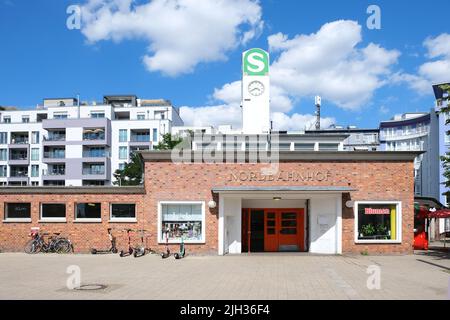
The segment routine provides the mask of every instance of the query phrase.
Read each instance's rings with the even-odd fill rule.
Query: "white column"
[[[336,217],[336,248],[337,254],[342,254],[342,194],[337,195],[336,204],[336,208],[337,212]]]
[[[224,213],[224,199],[222,194],[219,194],[219,211],[218,232],[218,255],[224,255],[224,243],[225,227],[224,218],[225,220]]]

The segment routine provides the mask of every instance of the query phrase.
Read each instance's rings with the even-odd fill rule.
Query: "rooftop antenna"
[[[320,115],[321,101],[321,97],[319,96],[315,96],[316,115],[316,119],[315,128],[316,130],[320,130]]]

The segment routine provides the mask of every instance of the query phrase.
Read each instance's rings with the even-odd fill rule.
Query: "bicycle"
[[[73,252],[73,246],[70,240],[64,237],[59,236],[62,233],[53,233],[49,238],[47,242],[45,241],[44,237],[50,235],[49,233],[32,232],[30,235],[32,238],[26,245],[24,251],[29,254],[35,254],[41,252],[47,253],[51,252],[60,253],[68,253]]]

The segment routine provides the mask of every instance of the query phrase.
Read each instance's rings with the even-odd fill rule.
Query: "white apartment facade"
[[[101,103],[80,103],[75,98],[44,99],[44,103],[33,110],[10,110],[0,111],[0,185],[59,185],[63,186],[108,185],[114,181],[113,173],[131,159],[130,155],[133,151],[150,150],[161,141],[163,134],[171,132],[172,126],[182,126],[183,122],[177,109],[167,100],[151,100],[139,99],[133,95],[117,95],[115,96],[105,96]]]

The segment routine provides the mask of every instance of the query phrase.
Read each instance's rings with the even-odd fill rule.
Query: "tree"
[[[439,86],[444,92],[443,96],[440,102],[442,105],[441,109],[439,112],[444,115],[446,114],[450,114],[450,84],[446,84]],[[444,171],[443,175],[446,180],[444,183],[445,187],[450,189],[450,152],[448,152],[443,156],[441,156],[441,160],[443,164]],[[450,117],[448,117],[445,123],[446,125],[450,125]],[[450,194],[450,190],[442,194],[448,197]],[[447,131],[446,134],[450,136],[450,131]]]
[[[184,140],[180,137],[173,137],[171,133],[167,133],[162,136],[162,138],[163,138],[161,142],[158,143],[158,145],[154,146],[154,149],[157,150],[170,150],[174,149],[174,147],[182,142]]]
[[[139,185],[143,183],[143,164],[141,159],[138,153],[133,153],[131,156],[130,162],[125,164],[125,166],[122,170],[120,169],[116,170],[114,174],[113,174],[116,180],[112,183],[115,185],[124,186],[132,186]],[[170,150],[183,141],[183,138],[175,138],[169,133],[163,135],[163,139],[160,143],[153,148],[156,150]]]
[[[116,170],[114,174],[113,174],[116,179],[113,183],[114,185],[125,186],[133,186],[142,184],[143,172],[143,164],[141,159],[138,153],[132,153],[130,162],[125,164],[125,166],[122,170],[120,169]]]

